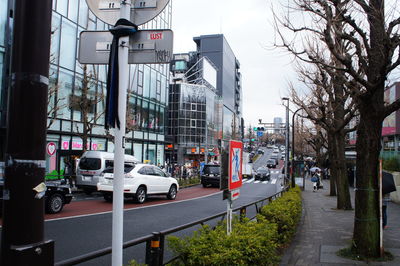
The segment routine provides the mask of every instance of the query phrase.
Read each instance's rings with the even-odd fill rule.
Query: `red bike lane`
[[[61,212],[56,214],[45,214],[45,220],[50,220],[70,217],[87,215],[108,212],[112,212],[112,203],[106,201],[102,199],[91,200],[77,201],[73,201],[69,204],[66,204]],[[177,202],[200,197],[206,196],[217,193],[220,191],[218,188],[204,188],[200,186],[193,186],[195,187],[184,188],[179,191],[175,200],[167,200],[165,196],[152,196],[146,200],[146,202],[142,204],[135,203],[132,199],[125,199],[124,209],[131,209],[143,207],[163,204]]]

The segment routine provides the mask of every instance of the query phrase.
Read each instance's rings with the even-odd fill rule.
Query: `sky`
[[[174,53],[183,53],[196,50],[196,46],[193,41],[193,37],[212,34],[223,34],[228,42],[240,64],[240,70],[242,75],[243,105],[243,116],[246,127],[257,125],[260,118],[264,122],[273,122],[273,117],[281,117],[285,121],[285,109],[280,98],[288,96],[289,81],[296,81],[296,75],[292,68],[292,60],[285,51],[273,47],[275,36],[272,22],[271,1],[277,4],[278,0],[198,0],[172,0],[172,29],[174,33]]]

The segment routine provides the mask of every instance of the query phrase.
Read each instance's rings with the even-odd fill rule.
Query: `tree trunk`
[[[335,166],[336,164],[336,174],[337,196],[337,209],[350,210],[352,209],[351,199],[349,189],[349,185],[347,175],[345,155],[345,134],[343,130],[342,130],[334,134],[334,139],[336,148],[336,152],[334,160],[336,161]]]
[[[337,195],[336,186],[337,168],[337,164],[336,166],[337,161],[334,159],[336,155],[336,151],[335,147],[334,138],[331,133],[332,132],[327,132],[328,136],[328,153],[330,164],[330,194],[328,195],[333,196]]]
[[[360,109],[360,123],[357,132],[357,141],[356,145],[357,155],[357,160],[355,204],[355,217],[353,239],[353,245],[352,249],[357,253],[369,257],[380,257],[379,237],[380,237],[379,205],[378,196],[379,198],[378,177],[378,162],[381,146],[380,141],[382,126],[382,121],[376,112],[364,104],[363,108]]]

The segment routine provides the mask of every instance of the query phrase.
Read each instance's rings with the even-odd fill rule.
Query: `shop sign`
[[[49,156],[53,156],[56,152],[56,144],[53,142],[49,142],[46,147],[46,151]]]
[[[71,149],[74,150],[81,150],[83,149],[83,145],[82,142],[72,141],[71,145]],[[92,142],[91,149],[92,150],[98,150],[100,149],[102,145],[101,144],[93,143]],[[63,141],[62,144],[62,149],[64,150],[68,150],[70,142],[68,141]],[[87,149],[89,149],[89,145],[91,144],[87,143]]]

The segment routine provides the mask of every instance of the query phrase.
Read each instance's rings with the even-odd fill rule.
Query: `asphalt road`
[[[131,240],[155,232],[167,229],[200,219],[225,211],[227,207],[227,202],[222,200],[222,193],[213,189],[213,194],[193,199],[187,199],[180,201],[160,201],[161,205],[142,206],[132,209],[124,211],[124,241]],[[45,221],[45,231],[46,239],[51,239],[55,241],[55,260],[56,262],[80,255],[100,249],[111,246],[112,213],[107,212],[106,213],[94,214],[50,220]],[[256,181],[253,179],[244,180],[239,199],[234,201],[233,208],[238,207],[265,198],[274,194],[281,189],[281,183],[279,170],[272,169],[271,181]],[[145,251],[144,244],[124,250],[124,264],[133,258],[137,261],[143,263],[145,255]],[[110,265],[111,256],[104,256],[103,257],[80,265]],[[175,233],[180,236],[189,234],[197,228],[190,228],[184,231]],[[248,216],[255,216],[255,207],[253,206],[247,210]],[[258,160],[266,161],[267,153]],[[94,203],[103,199],[95,199],[89,202]],[[220,220],[210,221],[212,225]],[[171,257],[167,252],[166,257]],[[200,188],[205,190],[210,188]],[[157,204],[157,199],[153,203]]]

